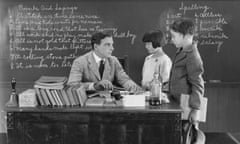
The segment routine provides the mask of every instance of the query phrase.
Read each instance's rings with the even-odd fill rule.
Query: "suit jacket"
[[[199,52],[196,46],[198,45],[194,44],[192,45],[182,49],[177,52],[175,57],[170,75],[169,87],[169,91],[170,93],[177,102],[180,102],[180,95],[183,94],[188,94],[190,95],[189,102],[189,106],[194,109],[199,109],[201,104],[200,97],[204,96],[204,82],[202,76],[203,72],[204,72],[202,60],[200,56]]]
[[[92,51],[87,53],[86,54],[75,59],[72,65],[72,66],[69,77],[68,82],[69,85],[76,85],[81,84],[79,85],[84,85],[85,88],[88,89],[91,83],[100,81],[101,79],[99,71],[98,66],[93,56],[93,52]],[[112,56],[105,60],[104,72],[103,73],[102,79],[108,80],[112,82],[114,82],[113,81],[115,77],[118,82],[118,83],[124,87],[124,88],[129,89],[129,84],[135,84],[124,71],[120,63],[116,57]]]

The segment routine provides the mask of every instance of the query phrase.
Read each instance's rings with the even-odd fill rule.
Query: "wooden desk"
[[[89,144],[163,144],[180,144],[181,138],[181,111],[180,106],[165,104],[161,106],[152,108],[148,107],[123,108],[125,107],[97,107],[53,108],[7,108],[7,126],[8,144]]]

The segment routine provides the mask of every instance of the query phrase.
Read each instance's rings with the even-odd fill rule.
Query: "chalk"
[[[221,83],[221,80],[209,80],[210,83]]]

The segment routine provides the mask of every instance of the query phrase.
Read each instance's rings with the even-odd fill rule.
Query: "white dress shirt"
[[[103,61],[105,60],[101,58],[94,53],[96,52],[93,52],[93,56],[99,68],[100,64],[100,61],[103,60]],[[91,90],[95,90],[94,85],[94,83],[92,83],[90,84],[88,89]]]

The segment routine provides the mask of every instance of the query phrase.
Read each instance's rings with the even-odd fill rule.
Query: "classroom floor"
[[[240,133],[206,133],[206,143],[204,144],[240,144]],[[6,134],[0,134],[0,144],[7,144],[6,139]]]
[[[230,134],[234,137],[233,140],[235,138],[237,142],[237,144],[240,144],[240,133],[232,133]]]
[[[223,133],[205,133],[206,137],[206,143],[204,144],[240,144],[240,141],[239,143],[240,139],[239,134]]]

